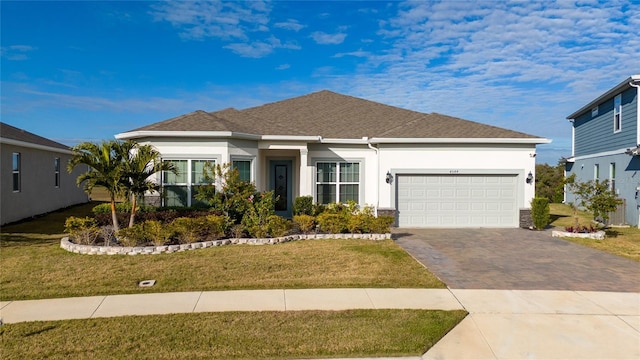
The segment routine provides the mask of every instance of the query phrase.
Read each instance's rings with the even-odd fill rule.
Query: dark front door
[[[270,190],[274,190],[274,195],[277,199],[275,203],[275,211],[277,215],[289,218],[292,216],[292,205],[293,201],[292,196],[292,160],[270,160]]]

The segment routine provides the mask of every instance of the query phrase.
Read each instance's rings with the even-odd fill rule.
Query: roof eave
[[[233,138],[240,139],[259,140],[260,136],[258,135],[245,133],[226,131],[132,131],[130,132],[120,133],[115,135],[115,139],[123,140],[153,137],[159,137],[198,138]]]
[[[568,120],[575,119],[587,111],[589,111],[595,106],[600,104],[604,100],[609,98],[613,95],[630,87],[629,83],[634,82],[640,81],[640,74],[632,75],[620,83],[589,103],[570,115],[566,119]]]
[[[370,143],[399,143],[403,144],[410,143],[462,143],[467,144],[471,143],[482,144],[546,144],[551,143],[551,139],[541,138],[378,138],[374,137],[369,140]]]
[[[18,146],[35,149],[55,152],[67,154],[73,154],[73,152],[70,148],[66,149],[50,146],[42,145],[24,141],[0,137],[0,143],[3,144]]]
[[[320,136],[312,136],[306,135],[302,136],[294,135],[264,135],[260,136],[260,140],[275,141],[299,141],[316,142],[320,142],[323,138]]]

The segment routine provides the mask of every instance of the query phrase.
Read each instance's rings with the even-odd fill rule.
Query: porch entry
[[[292,217],[293,193],[292,182],[293,184],[293,160],[269,160],[269,190],[274,190],[274,196],[278,199],[275,204],[275,213],[280,216],[289,218]]]

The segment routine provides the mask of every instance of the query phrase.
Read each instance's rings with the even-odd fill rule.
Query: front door
[[[293,202],[292,195],[292,160],[270,160],[270,172],[269,189],[274,191],[274,195],[277,199],[275,203],[275,213],[277,215],[289,218],[292,216],[292,206]]]

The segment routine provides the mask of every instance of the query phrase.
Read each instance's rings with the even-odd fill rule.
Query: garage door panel
[[[517,190],[517,175],[398,175],[398,222],[400,227],[517,227],[518,223]]]

